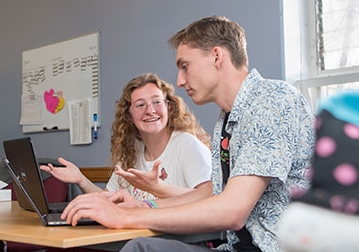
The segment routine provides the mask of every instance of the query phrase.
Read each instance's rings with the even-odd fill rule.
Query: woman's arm
[[[192,191],[194,189],[190,188],[182,187],[174,185],[162,183],[158,177],[158,170],[161,163],[160,161],[156,161],[154,165],[152,170],[148,172],[140,171],[136,169],[131,168],[126,171],[122,170],[119,166],[116,166],[115,174],[121,176],[133,186],[141,190],[146,191],[161,199],[166,198],[173,197],[185,193]],[[195,186],[195,190],[206,185],[211,181],[206,181]]]
[[[93,183],[87,178],[83,175],[78,167],[72,163],[60,157],[59,159],[58,157],[58,162],[64,165],[66,167],[55,167],[51,164],[46,165],[42,165],[41,164],[40,169],[45,171],[49,173],[56,178],[66,183],[69,183],[76,184],[79,186],[83,193],[98,192],[102,191],[102,189]]]

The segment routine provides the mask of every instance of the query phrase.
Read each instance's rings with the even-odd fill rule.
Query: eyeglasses
[[[138,101],[132,104],[132,106],[135,110],[139,112],[143,112],[146,111],[149,105],[153,105],[152,106],[155,110],[162,109],[168,102],[168,100],[162,99],[154,99],[156,100],[152,100],[148,105],[146,102],[142,101]]]

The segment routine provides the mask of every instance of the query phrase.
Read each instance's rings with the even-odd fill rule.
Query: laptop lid
[[[36,204],[32,199],[28,191],[24,185],[25,181],[24,182],[22,174],[19,174],[17,170],[12,166],[7,158],[4,158],[3,160],[9,170],[14,182],[19,188],[23,193],[26,198],[29,202],[29,203],[38,215],[43,223],[46,225],[48,225],[46,218],[46,214],[43,214]]]
[[[19,176],[21,183],[26,190],[29,195],[30,196],[26,197],[28,201],[29,197],[30,197],[33,200],[41,214],[43,215],[49,212],[49,208],[46,196],[42,179],[40,174],[40,170],[37,161],[35,152],[31,138],[27,137],[17,139],[7,140],[3,142],[6,158],[11,165],[10,167],[15,175]],[[24,205],[26,210],[26,204],[31,202],[22,202],[19,202],[20,206]],[[24,197],[19,197],[19,200],[24,201]],[[24,193],[24,189],[20,191]]]
[[[6,156],[3,160],[9,171],[15,183],[19,188],[37,214],[45,225],[55,226],[58,225],[70,225],[60,218],[61,213],[50,213],[49,204],[47,200],[43,183],[40,173],[39,165],[38,165],[32,141],[29,137],[27,138],[23,138],[3,141]],[[88,218],[83,218],[78,221],[78,225],[98,225],[98,223]]]

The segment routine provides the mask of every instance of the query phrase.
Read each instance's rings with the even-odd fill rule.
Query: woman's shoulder
[[[191,141],[197,141],[197,140],[199,141],[196,136],[195,136],[192,134],[188,132],[180,131],[174,131],[172,134],[171,139],[174,140],[183,141],[181,140],[186,141],[184,140]]]
[[[171,138],[171,142],[178,146],[180,145],[185,147],[190,146],[190,147],[199,146],[196,148],[204,148],[208,149],[209,148],[194,135],[188,132],[179,131],[175,131],[174,133],[173,131]]]

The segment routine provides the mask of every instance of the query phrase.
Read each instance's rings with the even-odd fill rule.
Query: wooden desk
[[[88,226],[81,226],[73,227],[69,226],[51,227],[43,225],[36,213],[21,209],[16,201],[10,202],[0,202],[0,240],[18,242],[62,248],[66,248],[98,244],[115,242],[127,240],[141,236],[151,236],[160,235],[161,233],[152,231],[148,229],[109,229],[100,225]]]
[[[18,242],[45,246],[48,247],[67,248],[76,247],[87,247],[104,250],[117,251],[124,245],[125,241],[138,237],[159,236],[165,238],[178,240],[189,243],[194,243],[209,240],[221,238],[221,232],[217,232],[191,235],[183,235],[165,234],[147,229],[109,229],[100,225],[84,226],[62,226],[56,227],[44,226],[37,214],[32,212],[21,209],[16,201],[10,202],[0,202],[0,240]]]

